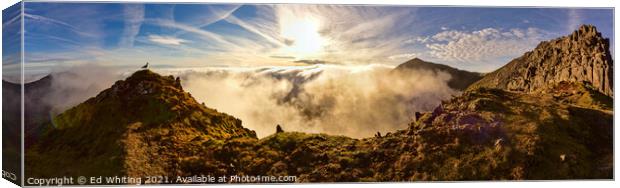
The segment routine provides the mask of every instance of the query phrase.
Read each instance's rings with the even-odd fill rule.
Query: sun
[[[285,42],[287,46],[283,49],[285,53],[290,53],[300,58],[319,55],[323,50],[324,46],[326,43],[326,39],[319,33],[321,25],[319,19],[309,16],[305,16],[300,18],[287,19],[280,23],[280,33],[282,37],[286,40]]]

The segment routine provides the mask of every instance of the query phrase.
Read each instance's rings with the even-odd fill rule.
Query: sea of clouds
[[[152,70],[163,75],[173,75],[181,78],[184,89],[192,94],[198,102],[203,102],[209,107],[234,116],[242,120],[243,126],[256,131],[260,138],[274,134],[276,125],[281,125],[285,131],[296,131],[312,133],[325,133],[333,135],[341,135],[358,138],[369,137],[378,132],[384,133],[406,128],[415,111],[431,111],[442,101],[460,93],[446,86],[450,77],[447,73],[426,71],[413,71],[406,74],[395,74],[391,66],[374,64],[366,65],[331,65],[319,64],[307,66],[292,66],[239,68],[223,67],[197,68],[156,68]],[[107,70],[103,67],[79,66],[54,75],[52,91],[46,98],[56,111],[60,112],[80,103],[109,87],[116,81],[130,75],[133,71]]]

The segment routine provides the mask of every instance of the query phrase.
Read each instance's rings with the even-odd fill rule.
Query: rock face
[[[408,74],[413,72],[411,71],[432,71],[436,73],[443,72],[448,74],[452,77],[448,81],[448,86],[453,89],[458,90],[463,90],[473,83],[481,79],[483,74],[479,73],[461,70],[445,65],[433,63],[422,60],[418,58],[415,58],[408,61],[397,66],[394,70],[395,73],[404,74]]]
[[[577,82],[584,82],[593,87],[598,91],[608,96],[613,97],[613,62],[609,48],[609,39],[603,38],[594,26],[590,25],[584,25],[572,33],[572,34],[549,41],[541,42],[535,49],[512,61],[503,67],[489,74],[479,81],[473,84],[470,88],[476,88],[483,87],[504,89],[512,91],[531,92],[543,89],[549,85],[558,83],[562,81]]]

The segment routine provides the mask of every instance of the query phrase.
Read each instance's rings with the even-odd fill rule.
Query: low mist
[[[85,101],[90,98],[95,96],[102,91],[112,86],[114,82],[124,78],[117,70],[105,67],[89,64],[84,64],[71,67],[67,69],[51,72],[52,80],[49,93],[47,93],[43,99],[43,102],[52,107],[52,114],[59,114],[68,109]]]
[[[242,120],[243,126],[256,131],[260,138],[274,134],[276,125],[281,125],[285,131],[296,131],[312,133],[325,133],[333,135],[341,135],[358,138],[373,136],[377,132],[384,133],[406,128],[415,111],[431,111],[443,100],[459,93],[446,85],[450,78],[449,74],[426,71],[413,71],[405,75],[391,73],[393,67],[381,65],[348,66],[340,65],[312,65],[308,66],[245,68],[221,68],[156,69],[152,70],[163,75],[175,75],[181,78],[184,89],[192,94],[198,102],[203,102],[209,107],[234,116]],[[51,106],[55,115],[96,95],[103,90],[109,88],[114,82],[130,75],[133,71],[122,71],[90,65],[72,67],[66,71],[54,73],[50,91],[43,100]]]
[[[313,133],[325,133],[333,135],[343,135],[357,138],[373,136],[378,131],[383,133],[405,128],[416,111],[429,111],[436,107],[440,102],[458,93],[447,86],[447,82],[450,78],[449,74],[424,71],[418,71],[405,75],[391,73],[392,67],[380,65],[350,66],[334,65],[313,65],[315,66],[259,68],[251,69],[220,68],[173,72],[181,78],[183,86],[200,102],[204,102],[207,106],[237,117],[243,121],[243,126],[256,131],[259,137],[264,137],[275,133],[275,125],[281,125],[285,131],[297,131]]]

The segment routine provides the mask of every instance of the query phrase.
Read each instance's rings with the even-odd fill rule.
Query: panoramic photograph
[[[384,182],[544,180],[614,180],[613,88],[614,8],[496,7],[449,7],[389,5],[270,4],[73,2],[23,2],[3,10],[2,85],[3,177],[7,171],[18,175],[13,181],[31,185],[123,185],[168,184]]]

